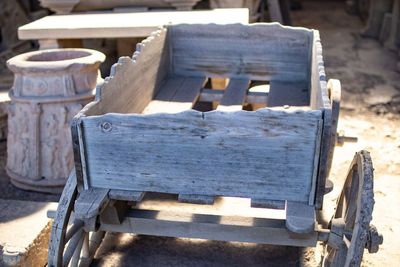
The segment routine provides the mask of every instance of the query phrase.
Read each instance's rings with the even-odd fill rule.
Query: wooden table
[[[236,8],[234,9],[218,9],[202,11],[158,11],[136,12],[98,12],[82,13],[63,15],[54,15],[48,16],[23,26],[18,29],[18,35],[20,40],[39,40],[41,49],[61,47],[60,40],[82,39],[93,38],[130,38],[145,37],[155,30],[159,27],[168,24],[193,23],[200,23],[205,24],[212,23],[221,24],[240,23],[247,24],[249,20],[249,10]]]

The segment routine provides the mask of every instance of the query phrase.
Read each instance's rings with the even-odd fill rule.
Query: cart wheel
[[[89,266],[92,261],[94,256],[104,237],[105,232],[101,231],[93,232],[85,232],[83,221],[74,219],[74,215],[73,210],[75,201],[78,195],[75,172],[73,170],[65,186],[60,199],[56,215],[52,227],[49,247],[48,262],[48,266],[52,267],[73,266]]]
[[[377,252],[381,243],[382,245],[383,239],[374,226],[370,225],[374,203],[373,182],[373,165],[368,151],[362,151],[357,153],[352,163],[343,188],[337,203],[335,214],[330,222],[330,233],[328,242],[324,246],[324,253],[323,266],[333,266],[337,267],[348,266],[360,266],[365,248],[371,253]]]

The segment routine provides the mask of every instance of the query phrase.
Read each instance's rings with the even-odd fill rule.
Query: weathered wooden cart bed
[[[367,152],[358,152],[350,170],[348,190],[342,191],[342,203],[331,222],[316,221],[316,211],[321,210],[336,137],[340,84],[337,80],[326,81],[318,32],[302,28],[290,28],[275,24],[236,25],[176,25],[160,29],[139,45],[132,58],[123,57],[112,67],[110,75],[97,90],[96,100],[84,108],[75,118],[72,128],[76,172],[70,178],[63,195],[53,228],[48,265],[62,266],[69,262],[81,266],[89,264],[106,230],[132,233],[299,246],[315,246],[319,240],[326,244],[325,266],[346,266],[360,264],[363,250],[367,243],[371,251],[377,250],[380,239],[370,228],[373,201],[371,164]],[[272,218],[265,208],[278,209],[278,217]],[[209,205],[201,208],[183,202]],[[360,211],[361,207],[369,211],[367,218]],[[167,194],[168,201],[154,198]],[[75,217],[72,226],[68,226],[69,217]],[[344,235],[349,231],[358,238]]]

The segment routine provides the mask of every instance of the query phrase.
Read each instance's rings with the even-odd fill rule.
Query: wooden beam
[[[140,202],[143,198],[145,194],[145,192],[139,191],[135,191],[121,190],[113,189],[109,191],[109,198],[115,200],[122,200],[127,201]]]
[[[181,202],[185,203],[202,204],[212,205],[214,202],[214,196],[201,195],[193,194],[179,194],[178,199]]]
[[[100,214],[101,210],[105,207],[109,200],[108,195],[109,189],[89,188],[91,189],[81,191],[77,200],[74,207],[74,213],[76,219],[89,219]]]
[[[316,217],[315,210],[314,206],[311,206],[303,203],[288,201],[286,203],[286,226],[288,230],[294,233],[299,234],[305,234],[310,233],[314,231]]]
[[[211,240],[227,241],[246,242],[265,244],[306,247],[312,247],[316,245],[318,237],[317,231],[297,238],[292,238],[290,232],[286,229],[284,220],[228,216],[208,215],[189,213],[170,212],[154,210],[141,210],[136,209],[128,211],[124,221],[120,225],[100,224],[100,230],[107,231],[159,236],[175,237],[196,238]]]
[[[224,94],[224,91],[220,90],[216,90],[203,88],[201,92],[199,97],[199,101],[207,102],[211,102],[215,101],[220,102]],[[252,104],[265,104],[267,101],[267,95],[266,93],[258,92],[248,92],[248,93],[245,98],[245,103]]]
[[[285,209],[285,201],[270,200],[264,199],[251,199],[251,207],[258,208],[277,209]]]

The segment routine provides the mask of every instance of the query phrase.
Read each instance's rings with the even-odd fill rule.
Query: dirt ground
[[[356,17],[348,15],[344,9],[344,3],[336,3],[323,1],[303,2],[303,10],[292,12],[294,25],[317,29],[321,31],[327,77],[340,79],[342,83],[342,103],[339,126],[339,130],[344,130],[346,135],[358,137],[358,143],[347,143],[342,147],[337,147],[332,168],[331,178],[335,183],[335,189],[325,197],[325,209],[331,212],[342,186],[347,170],[355,152],[364,149],[370,150],[375,168],[375,207],[373,217],[373,222],[384,236],[384,242],[378,254],[369,255],[366,251],[364,257],[363,266],[400,266],[400,211],[400,124],[400,76],[396,69],[398,56],[394,53],[386,50],[375,40],[361,38],[359,34],[364,24]],[[259,266],[316,266],[313,249],[301,249],[290,247],[271,246],[242,243],[232,243],[198,240],[138,236],[127,234],[108,234],[94,262],[93,266]],[[0,171],[0,195],[4,198],[10,198],[43,201],[55,201],[59,197],[43,194],[37,194],[16,189],[11,186],[4,173]],[[4,162],[4,144],[0,144],[3,152],[0,158]]]
[[[346,173],[355,152],[364,149],[370,150],[375,169],[375,207],[373,217],[373,222],[384,236],[384,242],[378,254],[369,255],[366,251],[362,266],[400,266],[400,214],[399,210],[400,202],[400,75],[396,72],[397,56],[394,52],[387,51],[375,40],[361,38],[359,33],[364,25],[358,18],[347,14],[342,3],[316,2],[305,2],[303,10],[293,12],[294,25],[317,29],[321,31],[327,77],[340,79],[342,83],[342,107],[340,117],[339,129],[344,130],[346,135],[358,137],[358,143],[347,143],[342,147],[337,147],[335,154],[331,177],[335,184],[335,189],[325,198],[325,209],[331,210],[342,187]],[[274,247],[262,245],[206,241],[138,236],[126,234],[112,234],[107,237],[108,245],[102,247],[97,256],[94,266],[245,266],[315,266],[313,251],[287,247]]]

